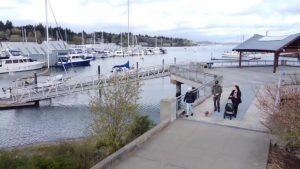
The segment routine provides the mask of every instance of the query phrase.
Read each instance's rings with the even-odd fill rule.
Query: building
[[[47,44],[48,43],[44,42],[40,44],[33,42],[1,42],[1,48],[5,49],[18,50],[22,52],[22,54],[31,57],[31,58],[39,61],[43,61],[47,62]],[[66,54],[68,49],[68,45],[66,42],[62,41],[49,41],[49,54],[50,66],[54,66],[57,63],[59,54]]]

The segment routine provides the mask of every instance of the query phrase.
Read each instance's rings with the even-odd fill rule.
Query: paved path
[[[265,114],[259,110],[257,106],[258,102],[256,98],[257,94],[259,94],[264,90],[264,86],[269,85],[277,85],[279,76],[281,72],[286,71],[300,71],[300,68],[296,67],[279,67],[276,74],[272,73],[272,67],[253,67],[251,68],[220,68],[208,70],[212,73],[216,74],[223,75],[223,80],[222,84],[223,88],[223,92],[221,98],[220,104],[221,109],[220,113],[214,112],[213,101],[212,96],[206,100],[194,109],[195,114],[193,117],[189,117],[188,119],[207,122],[217,124],[232,126],[249,129],[256,130],[264,131],[268,130],[261,124],[265,119]],[[223,117],[225,106],[231,91],[233,90],[234,83],[238,83],[240,87],[242,94],[242,102],[239,106],[237,117],[236,119],[229,120],[229,118],[224,119]],[[205,116],[205,111],[209,111],[209,115]]]
[[[177,120],[161,132],[153,137],[138,150],[130,155],[119,163],[117,163],[111,168],[118,169],[221,169],[265,169],[268,153],[269,141],[267,134],[259,132],[221,126],[188,120]]]
[[[154,136],[139,149],[131,154],[126,158],[115,164],[112,168],[117,169],[221,169],[265,169],[267,160],[269,145],[269,140],[268,135],[264,132],[260,132],[266,130],[260,121],[263,120],[263,114],[256,106],[257,102],[256,95],[261,88],[268,84],[277,84],[278,78],[281,71],[299,71],[298,67],[279,67],[277,73],[273,75],[271,67],[256,67],[254,68],[244,68],[240,69],[234,68],[221,68],[209,70],[210,72],[223,75],[224,79],[222,84],[224,91],[222,95],[221,106],[221,113],[212,113],[213,107],[212,98],[209,98],[204,102],[195,108],[195,115],[186,119],[178,119],[161,132]],[[237,118],[232,120],[222,118],[225,104],[235,82],[239,84],[242,91],[242,104],[240,105]],[[204,111],[210,111],[210,117],[204,117]]]

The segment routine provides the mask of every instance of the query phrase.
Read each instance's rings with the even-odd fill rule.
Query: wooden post
[[[278,65],[278,55],[279,57],[278,52],[275,52],[274,55],[273,68],[273,73],[276,73],[276,68]]]
[[[239,51],[239,68],[241,68],[241,63],[242,57],[242,53],[243,52]]]
[[[100,81],[101,69],[100,65],[98,65],[98,79],[100,85]],[[101,95],[101,91],[100,87],[98,93],[99,91],[99,98],[101,98],[102,93]],[[99,87],[99,86],[98,85],[98,87]]]
[[[36,90],[37,90],[37,73],[34,73],[34,82]],[[35,106],[39,106],[39,101],[37,100],[38,101],[34,101],[35,105]]]

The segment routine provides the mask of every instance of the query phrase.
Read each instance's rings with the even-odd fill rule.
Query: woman
[[[233,108],[233,112],[235,117],[236,117],[238,109],[238,105],[242,102],[241,99],[241,93],[240,89],[238,85],[235,85],[235,89],[233,90],[232,91],[230,95],[231,100],[232,98]]]

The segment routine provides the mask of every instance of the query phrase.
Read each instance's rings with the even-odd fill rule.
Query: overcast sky
[[[201,41],[205,40],[229,42],[230,41],[241,41],[242,37],[248,38],[254,34],[260,34],[264,35],[267,30],[269,35],[286,35],[300,32],[300,0],[198,0],[130,0],[130,31],[137,34],[160,35],[187,38],[196,41]],[[127,31],[127,0],[49,0],[56,18],[58,22],[59,26],[70,28],[75,31],[87,30],[87,32],[100,31],[104,31],[117,33]],[[15,25],[45,23],[45,0],[0,0],[1,21],[11,20]],[[51,26],[55,26],[53,17],[49,9],[49,21]]]

